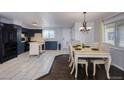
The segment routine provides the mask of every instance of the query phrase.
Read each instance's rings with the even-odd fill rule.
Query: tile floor
[[[39,56],[33,56],[29,57],[28,52],[24,53],[20,55],[16,58],[10,60],[2,64],[0,64],[0,80],[33,80],[37,79],[37,78],[42,76],[48,73],[51,67],[54,60],[55,56],[63,54],[67,54],[67,51],[46,51]]]

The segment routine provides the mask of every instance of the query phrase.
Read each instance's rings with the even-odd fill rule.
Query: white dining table
[[[74,55],[75,65],[75,78],[77,78],[78,66],[77,61],[78,63],[78,58],[81,58],[79,57],[84,58],[89,58],[87,59],[94,58],[107,58],[108,61],[107,62],[105,65],[106,75],[107,73],[107,78],[110,79],[109,71],[110,69],[111,61],[111,57],[110,53],[102,50],[93,50],[90,48],[81,48],[81,50],[75,50],[75,48],[73,48]]]

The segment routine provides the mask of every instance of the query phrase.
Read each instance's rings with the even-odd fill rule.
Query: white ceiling
[[[72,27],[75,22],[82,22],[83,20],[83,13],[79,12],[0,12],[0,16],[2,16],[13,20],[17,22],[17,21],[21,23],[24,26],[31,28],[42,28],[57,27]],[[98,20],[100,18],[104,18],[109,16],[113,16],[112,15],[117,13],[115,12],[88,12],[86,16],[87,20],[90,21]],[[33,23],[37,23],[37,25],[35,26],[31,24]]]

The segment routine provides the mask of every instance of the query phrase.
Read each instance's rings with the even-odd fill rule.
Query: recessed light
[[[37,23],[35,22],[32,23],[33,26],[37,26]]]

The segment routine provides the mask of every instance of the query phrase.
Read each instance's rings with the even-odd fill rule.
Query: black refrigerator
[[[0,62],[2,63],[8,60],[17,56],[17,33],[16,29],[15,29],[13,24],[10,24],[0,23]]]

